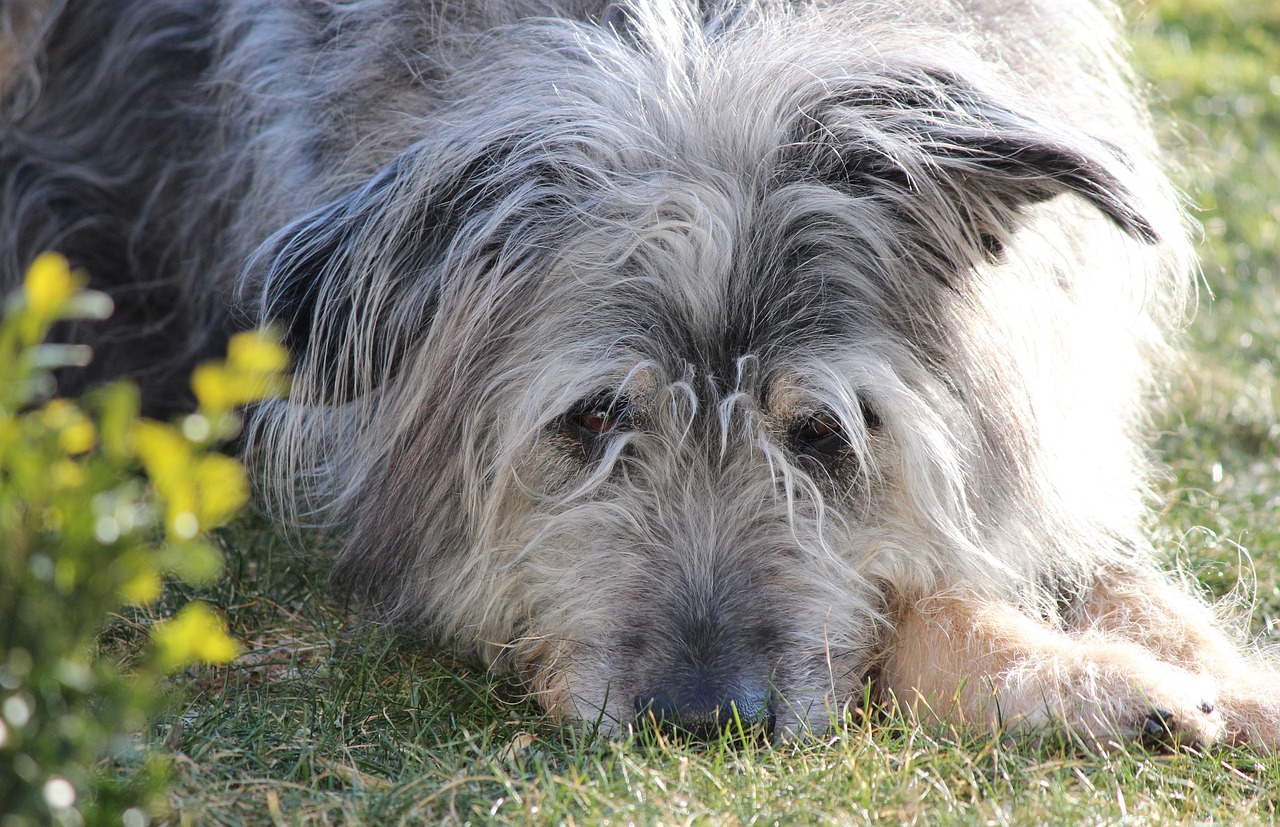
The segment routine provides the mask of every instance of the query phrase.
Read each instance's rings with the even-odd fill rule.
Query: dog
[[[276,322],[297,362],[291,397],[253,411],[246,448],[260,469],[265,501],[289,523],[336,526],[343,536],[332,579],[370,614],[440,649],[514,676],[549,712],[617,736],[646,726],[711,738],[737,726],[779,737],[828,732],[865,698],[923,721],[1010,733],[1062,731],[1094,748],[1127,741],[1280,746],[1280,676],[1179,574],[1162,571],[1146,528],[1153,470],[1141,429],[1193,284],[1186,223],[1122,55],[1115,9],[1089,0],[820,0],[814,3],[560,0],[58,0],[9,20],[0,140],[0,272],[10,286],[39,251],[60,250],[115,299],[115,319],[60,331],[95,350],[92,366],[59,379],[68,394],[118,375],[139,381],[147,411],[164,416],[191,404],[184,377],[237,329]]]

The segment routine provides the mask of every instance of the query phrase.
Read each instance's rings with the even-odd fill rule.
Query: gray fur
[[[333,576],[379,615],[492,667],[516,672],[549,708],[620,728],[640,701],[719,691],[746,701],[766,693],[783,728],[824,727],[832,709],[859,697],[901,605],[958,586],[1051,618],[1103,570],[1153,567],[1143,527],[1148,468],[1136,430],[1166,331],[1179,314],[1191,271],[1180,211],[1111,38],[1113,11],[1082,0],[915,0],[693,9],[676,0],[645,0],[606,9],[591,2],[383,0],[68,0],[29,35],[45,45],[12,73],[0,123],[0,273],[10,284],[42,248],[64,250],[124,309],[114,325],[67,332],[98,349],[92,373],[65,377],[69,389],[116,373],[143,377],[150,409],[181,408],[185,373],[238,326],[282,321],[298,362],[292,399],[259,410],[253,430],[268,498],[288,520],[340,526],[346,539]],[[574,430],[573,413],[594,398],[626,406],[627,426],[599,441]],[[848,444],[832,456],[806,457],[795,431],[820,411],[837,420]]]

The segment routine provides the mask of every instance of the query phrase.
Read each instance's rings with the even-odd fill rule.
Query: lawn
[[[171,756],[176,770],[167,820],[200,824],[591,823],[900,823],[1065,824],[1135,822],[1274,823],[1280,803],[1280,763],[1229,750],[1164,756],[1135,749],[1103,757],[1081,756],[1062,744],[1017,744],[913,728],[892,720],[854,722],[841,737],[819,744],[691,749],[662,742],[609,743],[551,723],[513,687],[365,629],[325,597],[322,566],[298,554],[262,521],[249,518],[223,533],[231,575],[207,597],[224,608],[248,652],[231,667],[194,670],[174,686],[175,706],[157,728],[151,748]],[[1203,227],[1204,287],[1196,317],[1188,329],[1189,359],[1171,384],[1173,404],[1159,415],[1156,444],[1172,470],[1158,494],[1165,506],[1154,529],[1170,556],[1189,566],[1210,590],[1255,600],[1254,631],[1280,636],[1280,436],[1275,397],[1280,331],[1280,4],[1261,0],[1165,0],[1131,11],[1139,70],[1150,80],[1167,139],[1185,163],[1181,178]],[[115,771],[128,774],[136,756],[123,755]]]

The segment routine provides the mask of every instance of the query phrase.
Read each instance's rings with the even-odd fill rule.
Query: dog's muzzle
[[[740,685],[727,690],[709,681],[698,681],[684,691],[674,692],[668,689],[657,689],[637,695],[635,701],[637,720],[641,726],[652,726],[666,734],[682,734],[700,741],[714,740],[723,734],[736,735],[739,731],[760,733],[767,737],[772,735],[776,719],[771,693],[766,685],[748,688]]]

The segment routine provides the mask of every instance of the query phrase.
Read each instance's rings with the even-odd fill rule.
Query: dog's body
[[[1109,35],[1114,23],[1086,0],[846,1],[695,9],[667,0],[606,7],[591,0],[351,0],[75,0],[36,19],[23,48],[12,46],[0,135],[0,273],[10,284],[39,250],[61,249],[117,299],[113,325],[67,332],[96,346],[96,365],[66,387],[121,373],[140,378],[153,411],[183,405],[182,376],[237,326],[280,320],[299,362],[292,400],[259,411],[253,432],[274,501],[291,515],[346,526],[335,577],[377,612],[460,654],[517,674],[547,708],[619,731],[640,715],[714,731],[733,713],[749,723],[821,730],[865,689],[941,719],[1017,728],[1057,721],[1090,741],[1153,732],[1198,742],[1280,743],[1280,688],[1195,597],[1158,569],[1143,530],[1147,462],[1134,430],[1190,276],[1181,215]]]

